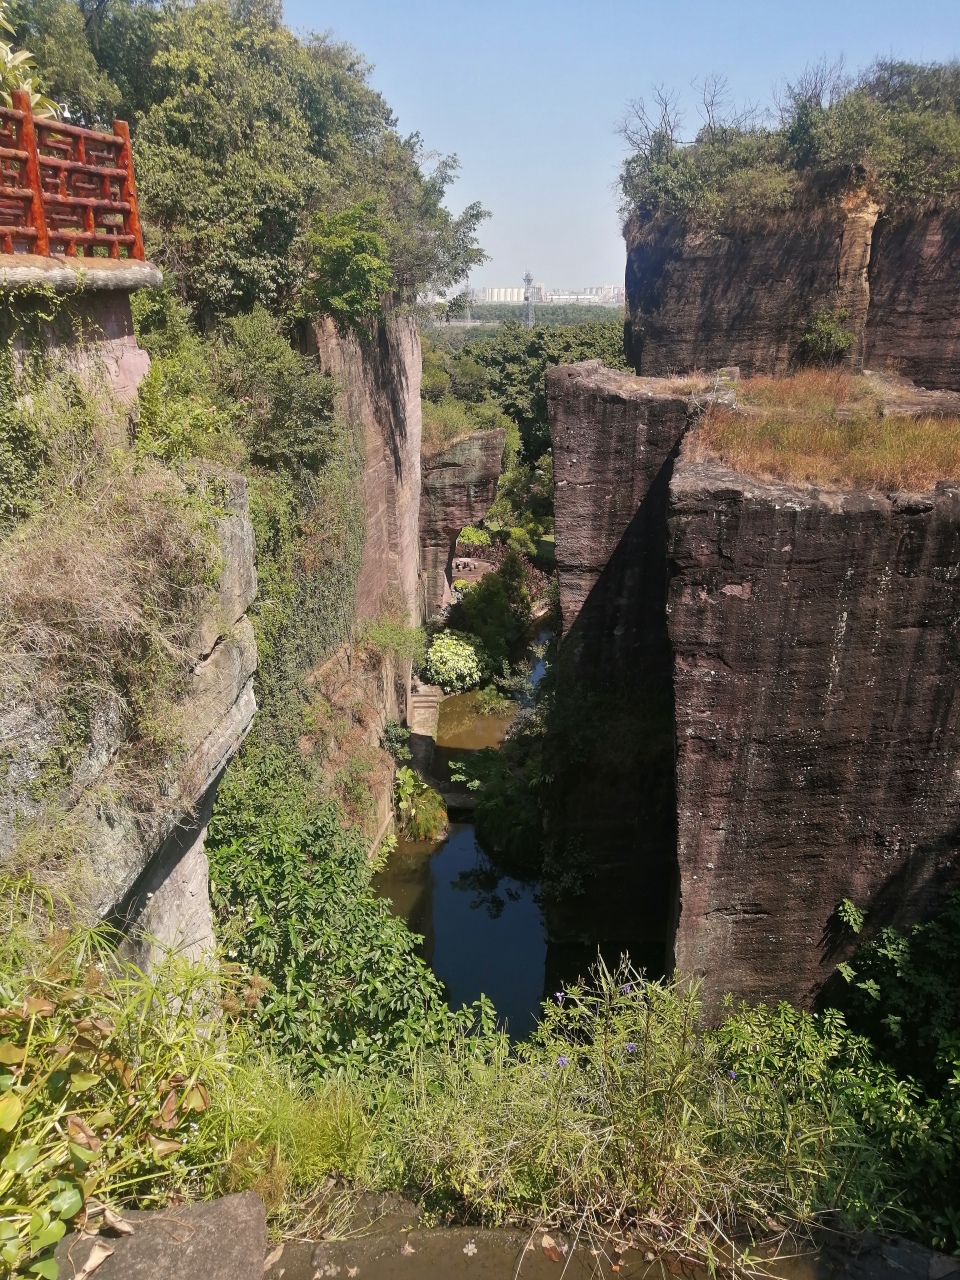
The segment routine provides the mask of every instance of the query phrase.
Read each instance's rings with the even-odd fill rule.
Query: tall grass
[[[881,415],[881,404],[867,380],[828,370],[814,370],[788,378],[753,378],[743,383],[737,395],[744,407],[737,411],[715,406],[708,411],[688,447],[691,459],[714,454],[733,469],[764,478],[788,482],[814,484],[827,489],[929,490],[941,479],[960,480],[960,417]]]
[[[791,1035],[783,1014],[768,1013],[754,1027],[767,1054],[762,1072],[751,1074],[745,1065],[756,1057],[740,1033],[703,1031],[697,986],[678,982],[650,983],[626,966],[615,974],[600,968],[591,988],[560,993],[547,1005],[535,1038],[512,1053],[502,1038],[480,1055],[452,1044],[444,1054],[424,1055],[408,1078],[390,1085],[396,1096],[386,1108],[374,1145],[386,1179],[400,1167],[409,1185],[436,1212],[453,1211],[486,1222],[540,1222],[588,1232],[593,1238],[620,1237],[657,1254],[667,1251],[692,1263],[711,1265],[719,1251],[741,1250],[746,1242],[835,1220],[838,1212],[882,1219],[890,1200],[883,1194],[884,1161],[867,1139],[856,1108],[830,1086],[845,1041],[829,1035],[809,1015],[793,1014],[795,1053],[784,1052]]]

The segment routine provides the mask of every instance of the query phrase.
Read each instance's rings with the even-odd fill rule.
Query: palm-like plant
[[[13,44],[0,40],[0,103],[12,107],[11,93],[18,88],[30,94],[32,113],[38,117],[49,118],[59,116],[59,109],[56,103],[43,95],[39,90],[39,79],[36,73],[36,64],[32,54],[25,50],[15,50]],[[14,30],[6,16],[6,0],[0,0],[0,29],[13,36]]]

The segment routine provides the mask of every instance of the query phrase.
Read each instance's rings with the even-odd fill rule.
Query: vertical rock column
[[[810,1003],[846,952],[832,913],[844,897],[867,910],[870,925],[911,923],[935,908],[947,885],[957,879],[960,836],[960,705],[957,690],[960,614],[960,490],[944,483],[928,494],[826,493],[757,481],[713,463],[681,460],[671,479],[668,552],[673,571],[669,594],[669,630],[675,653],[678,842],[681,906],[675,952],[679,969],[704,976],[706,1002],[715,1007],[726,990],[748,999]]]
[[[610,951],[627,948],[635,962],[657,973],[668,967],[675,880],[675,826],[673,769],[672,656],[666,625],[666,503],[673,460],[688,419],[688,400],[643,379],[605,369],[598,360],[549,371],[547,389],[554,462],[556,551],[563,623],[555,714],[547,744],[547,771],[555,776],[550,836],[560,877],[583,872],[582,892],[548,902],[548,932],[552,943],[606,944]]]

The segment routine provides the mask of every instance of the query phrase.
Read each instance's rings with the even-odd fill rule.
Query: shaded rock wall
[[[421,458],[422,480],[419,526],[425,617],[433,617],[451,598],[452,564],[457,536],[465,525],[481,521],[495,499],[505,441],[505,430],[498,428],[491,431],[477,431],[437,452],[426,454]]]
[[[362,428],[366,458],[363,487],[367,518],[366,538],[357,590],[356,611],[358,619],[375,618],[388,608],[403,608],[414,625],[422,619],[422,605],[419,584],[418,522],[420,503],[420,458],[421,428],[420,385],[422,361],[418,328],[413,316],[394,314],[377,321],[370,336],[359,338],[353,331],[343,336],[328,317],[315,322],[313,331],[321,367],[336,378],[339,384],[338,407]]]
[[[820,309],[844,310],[855,340],[846,361],[850,368],[892,369],[928,388],[960,389],[960,221],[954,216],[931,214],[893,223],[873,204],[850,199],[841,207],[782,215],[752,228],[690,229],[667,217],[628,225],[626,281],[629,315],[625,330],[628,355],[641,375],[657,375],[737,364],[745,374],[783,372],[791,362],[810,317]]]
[[[705,975],[705,997],[714,1002],[729,988],[749,998],[810,1003],[843,954],[831,929],[831,914],[845,896],[870,910],[870,924],[907,924],[930,914],[960,870],[960,761],[957,623],[960,616],[960,490],[944,483],[930,494],[825,493],[754,481],[714,463],[687,462],[681,456],[671,480],[669,526],[669,631],[675,653],[678,843],[682,903],[676,945],[678,967]]]
[[[666,625],[666,516],[668,484],[681,435],[688,424],[687,398],[663,392],[650,380],[605,369],[598,360],[548,370],[547,395],[554,464],[555,532],[563,627],[557,709],[547,750],[556,783],[550,835],[562,865],[586,861],[582,894],[547,904],[550,943],[598,942],[629,949],[635,961],[658,973],[668,967],[675,891],[675,812],[673,776],[672,657]]]
[[[948,885],[960,881],[960,645],[960,485],[942,484],[929,494],[832,493],[761,482],[696,457],[695,407],[654,380],[613,373],[594,362],[553,370],[547,379],[554,458],[556,539],[564,628],[546,770],[557,778],[549,834],[562,867],[587,854],[587,875],[581,895],[547,904],[550,942],[618,943],[653,970],[676,966],[703,975],[707,1002],[715,1004],[727,989],[747,998],[813,1003],[850,944],[835,927],[835,907],[846,896],[868,911],[868,928],[915,922],[935,911]]]

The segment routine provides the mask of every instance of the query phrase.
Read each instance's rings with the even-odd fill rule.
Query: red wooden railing
[[[111,258],[145,259],[138,212],[128,125],[116,120],[111,135],[31,115],[29,94],[15,89],[12,108],[0,107],[0,254],[31,253],[46,256],[96,256],[94,250],[106,248]]]

